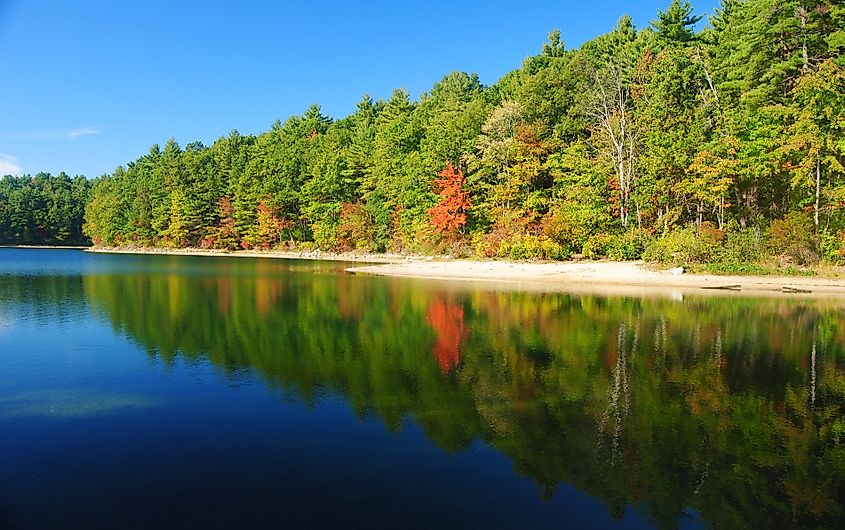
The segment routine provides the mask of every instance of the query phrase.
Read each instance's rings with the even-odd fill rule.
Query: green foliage
[[[647,240],[642,233],[634,231],[630,231],[619,234],[615,234],[603,232],[592,235],[584,244],[581,252],[583,256],[590,259],[637,260],[642,258]]]
[[[90,196],[93,183],[80,176],[72,178],[64,173],[54,176],[47,173],[39,173],[33,176],[27,175],[16,177],[8,175],[0,178],[0,244],[51,245],[87,245],[89,241],[82,233],[84,207]]]
[[[819,246],[822,258],[826,262],[834,264],[842,264],[845,260],[845,230],[836,234],[825,232],[819,235],[820,241]]]
[[[765,242],[759,230],[751,228],[742,229],[732,226],[727,231],[727,235],[718,251],[714,260],[723,263],[751,263],[760,261],[765,258]]]
[[[584,257],[591,259],[601,259],[607,257],[609,249],[613,243],[614,237],[613,235],[605,232],[599,232],[599,233],[591,235],[584,244],[581,252]]]
[[[668,263],[735,265],[768,260],[767,252],[793,264],[842,260],[839,234],[845,230],[845,69],[843,30],[845,8],[830,0],[725,0],[704,28],[689,2],[672,0],[646,29],[637,30],[630,17],[622,17],[612,30],[569,50],[555,30],[540,50],[492,86],[484,86],[475,74],[452,71],[414,101],[405,89],[396,89],[386,101],[363,96],[353,114],[335,121],[314,105],[254,137],[233,133],[208,147],[195,143],[182,148],[172,140],[101,179],[86,207],[86,232],[96,243],[175,246],[268,246],[312,243],[321,248],[437,252],[449,245],[465,246],[469,240],[481,256],[563,257],[579,252],[591,258],[648,259]],[[40,220],[22,220],[26,211],[48,207],[20,189],[0,205],[3,238],[34,239]],[[446,205],[434,183],[447,163],[466,178],[459,188],[472,199],[472,207]],[[284,228],[276,228],[260,213],[262,201]],[[812,210],[812,227],[787,220]],[[75,238],[64,227],[53,239]],[[225,214],[218,205],[222,197],[230,202]],[[771,246],[762,241],[772,225]]]
[[[545,260],[560,260],[568,258],[571,254],[566,249],[559,244],[545,237],[527,234],[525,235],[515,236],[500,243],[496,255],[514,260],[540,259]]]
[[[613,260],[637,260],[641,258],[644,250],[645,243],[645,239],[642,234],[636,231],[629,231],[624,233],[615,235],[610,239],[606,248],[606,257]]]
[[[660,263],[685,266],[707,264],[712,265],[713,269],[707,268],[710,272],[734,270],[737,274],[744,270],[749,274],[766,269],[761,265],[755,264],[764,258],[764,243],[758,231],[751,229],[742,229],[733,225],[723,232],[711,224],[705,223],[699,228],[692,226],[673,231],[663,236],[650,241],[643,255],[644,260]]]
[[[818,242],[812,221],[807,215],[799,212],[792,212],[784,218],[773,221],[769,230],[768,247],[770,251],[784,261],[798,265],[804,265],[815,263],[819,257],[817,253]]]
[[[726,262],[719,262],[707,263],[703,268],[695,268],[692,270],[718,275],[768,275],[774,272],[770,267],[756,263],[739,262],[730,261]]]
[[[643,256],[645,260],[664,263],[671,263],[679,265],[686,264],[700,264],[715,261],[723,245],[725,234],[721,231],[706,226],[701,230],[694,227],[688,227],[672,231],[664,236],[651,241]]]

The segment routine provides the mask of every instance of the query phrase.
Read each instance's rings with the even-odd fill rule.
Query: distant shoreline
[[[333,261],[367,263],[400,263],[410,260],[425,261],[425,257],[417,256],[413,257],[394,254],[376,254],[351,252],[347,253],[341,253],[323,252],[318,250],[312,251],[253,250],[244,250],[230,251],[207,249],[184,248],[180,249],[168,249],[148,247],[135,248],[117,247],[84,247],[84,251],[94,253],[159,255],[255,258],[291,259]]]
[[[564,262],[526,262],[458,260],[420,256],[407,256],[395,254],[331,253],[316,251],[226,251],[193,249],[123,248],[104,248],[88,247],[85,252],[102,253],[295,259],[349,262],[362,264],[346,269],[349,273],[468,282],[502,282],[537,291],[584,290],[596,291],[596,287],[603,287],[602,291],[624,294],[640,295],[660,290],[694,291],[701,294],[723,295],[762,294],[796,297],[845,296],[845,279],[816,277],[766,276],[726,276],[702,274],[673,274],[669,271],[651,269],[643,262],[590,261]],[[740,290],[718,288],[740,285]]]
[[[71,250],[84,250],[93,248],[89,246],[75,245],[0,245],[0,248],[28,249],[56,249],[60,250],[64,249]]]

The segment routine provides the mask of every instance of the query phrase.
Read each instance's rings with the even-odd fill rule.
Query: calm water
[[[103,255],[66,251],[0,249],[0,528],[231,528],[235,527],[546,528],[845,527],[845,305],[838,300],[717,298],[649,299],[513,292],[495,287],[345,275],[342,264],[223,258]]]

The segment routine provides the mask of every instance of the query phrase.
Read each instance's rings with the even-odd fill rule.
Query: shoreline
[[[415,262],[350,267],[346,269],[350,273],[451,281],[478,282],[504,282],[530,290],[545,291],[592,291],[615,292],[619,294],[678,293],[683,294],[751,296],[770,295],[796,298],[845,297],[845,279],[817,277],[763,276],[727,276],[700,274],[673,274],[666,270],[652,270],[643,262],[620,262],[606,261],[538,263],[522,262],[453,260],[449,261]],[[728,286],[740,286],[740,289],[723,289]]]
[[[42,249],[65,250],[85,250],[93,248],[89,246],[77,245],[0,245],[0,248],[25,249]]]
[[[796,298],[845,297],[845,279],[824,277],[762,276],[727,276],[689,273],[673,274],[666,270],[652,270],[643,262],[590,261],[566,262],[519,262],[482,260],[465,260],[393,254],[343,253],[332,253],[317,251],[227,251],[192,249],[121,248],[104,248],[86,247],[84,252],[101,253],[291,259],[331,261],[363,264],[345,268],[348,273],[357,274],[448,281],[489,283],[496,282],[534,291],[571,291],[598,290],[642,295],[659,291],[695,293],[703,295],[775,295]],[[717,289],[721,286],[741,285],[741,290]]]
[[[166,255],[177,256],[226,257],[245,258],[261,258],[305,260],[334,261],[356,263],[391,264],[403,263],[410,260],[422,262],[435,259],[419,256],[405,256],[397,254],[374,254],[350,252],[346,253],[337,253],[318,251],[246,250],[228,251],[208,249],[185,248],[181,249],[145,248],[81,247],[84,252],[110,254]]]

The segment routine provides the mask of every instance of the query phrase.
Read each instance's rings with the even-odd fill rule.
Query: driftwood
[[[788,286],[783,286],[781,290],[785,293],[796,294],[807,294],[812,293],[812,291],[808,289],[797,288]]]
[[[711,286],[700,287],[702,289],[721,290],[730,290],[739,291],[743,288],[738,284],[734,285]]]

